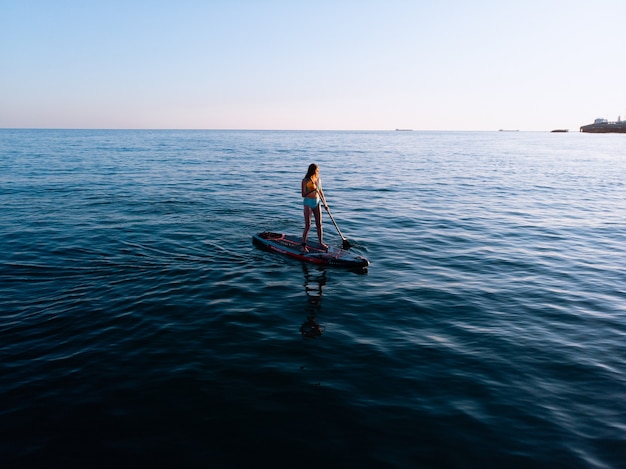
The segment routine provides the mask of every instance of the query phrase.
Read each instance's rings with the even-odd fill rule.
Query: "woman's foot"
[[[320,243],[320,246],[322,250],[328,251],[329,247],[330,246],[324,243]]]
[[[301,246],[301,250],[306,253],[310,252],[309,251],[308,246],[307,248],[306,242],[303,242]]]

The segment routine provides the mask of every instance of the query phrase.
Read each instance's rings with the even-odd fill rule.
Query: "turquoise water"
[[[0,135],[0,453],[11,466],[110,466],[117,463],[195,466],[247,466],[251,464],[404,467],[529,466],[620,467],[626,459],[626,222],[626,140],[620,135],[475,132],[327,132],[4,130]],[[372,264],[366,274],[309,266],[254,248],[250,235],[267,230],[297,234],[303,229],[299,183],[311,161],[319,164],[329,205],[345,237]],[[339,246],[342,242],[326,216],[326,242]]]

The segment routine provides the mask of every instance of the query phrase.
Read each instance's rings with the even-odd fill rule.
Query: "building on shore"
[[[580,132],[595,133],[626,133],[626,121],[622,121],[620,116],[616,122],[610,122],[606,119],[600,118],[595,119],[594,123],[586,125],[580,127]]]

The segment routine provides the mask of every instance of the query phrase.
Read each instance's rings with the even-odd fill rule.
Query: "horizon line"
[[[403,133],[412,132],[513,132],[551,132],[551,130],[532,130],[510,129],[423,129],[401,128],[377,129],[293,129],[233,128],[151,128],[97,127],[0,127],[0,130],[51,130],[92,131],[96,130],[105,131],[232,131],[269,132],[399,132]]]

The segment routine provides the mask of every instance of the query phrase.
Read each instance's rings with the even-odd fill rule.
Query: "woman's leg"
[[[312,210],[314,215],[317,231],[317,232],[319,243],[323,248],[327,248],[328,246],[323,243],[323,232],[322,221],[321,204],[318,204],[316,208]]]
[[[303,246],[305,246],[307,241],[308,233],[310,229],[311,223],[311,214],[312,210],[308,205],[307,207],[305,204],[303,213],[304,215],[304,228],[303,232],[302,239]]]

